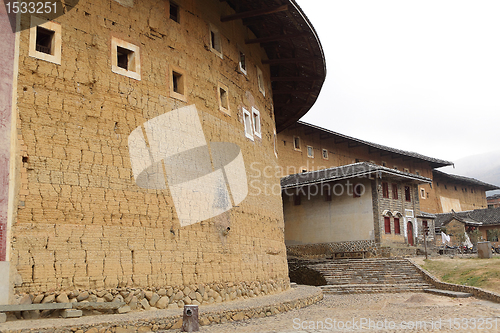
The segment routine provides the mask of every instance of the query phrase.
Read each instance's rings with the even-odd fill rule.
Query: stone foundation
[[[284,280],[276,281],[271,281],[265,282],[244,282],[236,284],[232,283],[219,283],[202,285],[180,286],[166,286],[163,288],[149,288],[145,289],[137,288],[121,288],[84,291],[48,292],[42,293],[20,294],[16,296],[16,304],[23,304],[54,303],[97,302],[101,303],[112,302],[124,302],[131,310],[172,309],[182,308],[185,304],[206,305],[279,293],[289,288],[289,282]]]
[[[375,241],[369,240],[361,240],[359,241],[336,242],[332,243],[309,244],[303,245],[293,245],[287,246],[287,253],[289,256],[300,257],[319,257],[335,256],[336,254],[353,253],[359,252],[360,253],[364,253],[366,257],[380,256],[379,249]]]

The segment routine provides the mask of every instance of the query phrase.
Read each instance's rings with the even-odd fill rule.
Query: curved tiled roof
[[[500,208],[488,209],[479,209],[468,211],[437,214],[435,222],[437,228],[448,223],[454,219],[466,223],[470,222],[475,223],[482,223],[482,225],[500,225]]]
[[[350,142],[356,145],[364,145],[369,147],[374,150],[386,152],[391,154],[403,156],[429,162],[433,168],[441,167],[446,166],[453,165],[453,162],[448,161],[440,159],[430,157],[413,152],[398,149],[374,143],[366,141],[345,135],[314,125],[301,121],[297,121],[297,124],[309,127],[318,130],[339,140]]]
[[[270,65],[276,127],[278,132],[293,124],[307,112],[316,101],[326,77],[326,65],[322,47],[315,30],[306,16],[294,0],[224,0],[234,10],[234,14],[221,17],[221,22],[241,19],[245,25],[253,32],[256,38],[247,38],[246,44],[259,43],[267,55],[267,59],[262,59],[262,63]]]
[[[470,185],[474,185],[484,187],[484,191],[495,190],[500,189],[500,187],[480,181],[476,179],[462,176],[445,173],[441,171],[435,170],[433,170],[434,179],[439,178],[445,178],[455,182],[462,183]]]

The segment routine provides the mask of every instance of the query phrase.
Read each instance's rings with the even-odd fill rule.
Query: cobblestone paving
[[[231,332],[254,333],[312,333],[338,331],[345,332],[464,332],[500,332],[500,304],[479,300],[473,297],[465,299],[456,299],[424,293],[399,293],[397,294],[362,294],[340,295],[325,295],[323,300],[311,306],[270,317],[249,320],[201,327],[199,332],[208,333],[227,333]],[[352,328],[353,323],[359,327]]]

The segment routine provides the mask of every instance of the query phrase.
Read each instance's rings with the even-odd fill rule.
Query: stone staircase
[[[388,258],[375,258],[371,259],[354,259],[326,260],[316,261],[313,265],[312,261],[308,267],[322,273],[328,284],[321,287],[324,293],[333,294],[360,293],[378,293],[401,292],[422,291],[428,288],[434,288],[434,286],[426,282],[414,266],[408,261],[404,259]]]

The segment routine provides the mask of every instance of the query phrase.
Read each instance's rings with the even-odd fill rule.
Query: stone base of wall
[[[171,329],[179,329],[182,324],[182,309],[170,310],[164,310],[137,312],[130,312],[125,315],[107,315],[67,319],[53,319],[30,321],[21,321],[7,322],[1,325],[2,332],[24,333],[33,332],[61,333],[65,332],[88,333],[139,333]],[[298,286],[278,294],[222,304],[202,306],[199,309],[199,322],[201,326],[255,318],[260,318],[274,315],[294,309],[305,307],[315,303],[323,299],[323,294],[320,288],[309,286]]]
[[[50,292],[35,294],[20,294],[15,296],[15,304],[62,303],[95,302],[123,302],[132,310],[178,309],[183,307],[187,304],[202,305],[206,305],[279,293],[288,289],[290,284],[288,280],[272,281],[264,282],[243,282],[238,284],[228,283],[223,283],[187,286],[183,287],[169,286],[162,288],[150,288],[146,289],[132,288],[120,288],[108,290],[77,290],[66,292]]]
[[[293,245],[287,246],[287,255],[297,257],[306,257],[310,258],[313,257],[317,258],[330,257],[334,257],[340,254],[355,253],[362,253],[366,257],[373,257],[379,255],[379,248],[375,242],[371,240],[362,240],[358,241],[337,242],[301,245]]]
[[[421,249],[417,247],[403,246],[381,246],[374,241],[370,240],[362,240],[360,241],[351,241],[345,242],[325,243],[287,246],[287,256],[292,257],[313,259],[332,258],[359,258],[382,257],[398,257],[415,256]],[[435,251],[429,247],[427,252]]]

